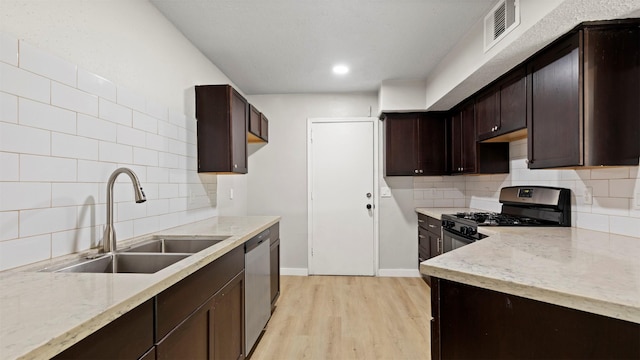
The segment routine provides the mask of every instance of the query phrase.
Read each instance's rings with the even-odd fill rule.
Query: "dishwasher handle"
[[[245,243],[245,253],[247,253],[255,248],[265,241],[270,240],[270,229],[267,229],[252,238]]]

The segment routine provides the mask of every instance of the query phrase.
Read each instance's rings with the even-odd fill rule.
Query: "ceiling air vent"
[[[519,5],[519,0],[500,0],[487,15],[484,22],[484,51],[486,52],[503,38],[511,31],[518,26],[520,22]]]

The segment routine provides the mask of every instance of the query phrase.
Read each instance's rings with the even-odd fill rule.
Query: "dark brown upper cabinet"
[[[248,140],[251,143],[268,142],[268,119],[256,108],[250,104],[249,117]]]
[[[528,64],[528,89],[530,101],[528,108],[528,152],[529,168],[535,169],[561,167],[591,166],[624,166],[637,165],[640,153],[640,19],[588,23],[558,40],[534,56]]]
[[[475,103],[471,100],[454,109],[451,113],[451,155],[450,157],[452,174],[484,174],[505,173],[509,173],[509,144],[505,142],[477,143],[476,139],[475,116]]]
[[[524,66],[515,69],[481,92],[476,97],[476,130],[477,134],[476,139],[479,141],[489,140],[494,141],[503,141],[514,140],[526,137],[526,128],[527,124],[526,117],[527,112],[526,75],[526,70]]]
[[[382,118],[385,128],[385,176],[424,176],[443,175],[447,173],[447,124],[444,114],[438,113],[383,113]]]
[[[249,116],[249,106],[245,98],[229,85],[205,85],[195,87],[196,97],[197,138],[198,162],[198,172],[234,173],[247,174],[247,124]]]

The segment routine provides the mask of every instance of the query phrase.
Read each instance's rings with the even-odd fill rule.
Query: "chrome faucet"
[[[146,201],[146,198],[137,175],[132,170],[122,167],[124,168],[119,168],[114,171],[109,178],[107,184],[107,210],[106,225],[103,238],[103,252],[107,253],[116,250],[116,238],[113,223],[113,190],[115,181],[119,174],[124,173],[129,176],[133,184],[136,203],[141,203]]]

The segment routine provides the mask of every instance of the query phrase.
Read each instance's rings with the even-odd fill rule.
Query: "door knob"
[[[371,205],[373,204],[367,204],[366,207],[368,210],[371,210],[373,206]]]
[[[371,198],[372,196],[372,194],[371,193],[367,193],[366,196],[367,198]]]

